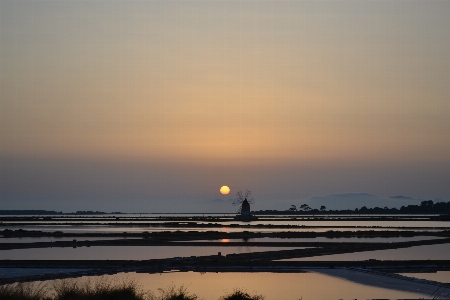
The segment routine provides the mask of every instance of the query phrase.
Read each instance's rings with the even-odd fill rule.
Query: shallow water
[[[188,272],[184,273],[157,274],[123,273],[111,276],[111,278],[119,278],[130,277],[138,279],[146,288],[155,291],[161,287],[167,287],[172,283],[178,286],[183,284],[192,292],[205,299],[215,299],[236,287],[246,287],[249,292],[257,291],[268,299],[313,299],[422,298],[428,295],[407,292],[365,285],[321,274],[313,273],[210,273],[204,274]],[[0,225],[0,230],[7,229],[41,230],[48,232],[60,231],[69,233],[112,232],[198,231],[239,232],[247,231],[256,232],[325,232],[330,230],[339,231],[374,231],[397,230],[398,226],[402,230],[421,231],[438,231],[432,227],[450,228],[450,222],[410,221],[321,221],[289,220],[263,221],[247,223],[231,221],[220,227],[201,228],[189,227],[183,228],[170,226],[164,227],[131,226],[127,224],[115,226],[104,226],[51,225],[34,226],[24,225],[9,227]],[[240,253],[284,250],[293,248],[285,247],[260,247],[158,246],[93,246],[74,248],[49,248],[4,250],[0,251],[0,259],[65,260],[74,260],[78,259],[93,260],[115,259],[124,260],[137,260],[210,255]],[[312,261],[331,260],[366,260],[370,259],[393,260],[450,259],[450,244],[419,246],[408,248],[362,252],[312,257],[292,260]],[[253,238],[251,242],[394,242],[436,239],[430,236],[416,236],[412,237],[376,238],[297,238],[293,239],[271,238]],[[245,224],[258,225],[256,224],[323,226],[377,226],[375,227],[332,228],[326,227],[273,229],[263,228],[246,228]],[[0,238],[0,242],[40,242],[73,240],[74,238],[41,237],[43,238]],[[444,279],[450,272],[406,274],[405,275],[445,282],[450,282],[421,276],[437,276]],[[82,238],[76,240],[91,240],[114,239],[109,237]],[[230,228],[229,224],[240,224],[241,228]],[[242,241],[241,239],[227,241]]]
[[[326,232],[331,230],[336,231],[350,232],[361,231],[396,231],[400,229],[396,228],[384,227],[371,228],[373,227],[361,228],[331,228],[325,227],[303,228],[299,227],[293,228],[246,228],[245,226],[237,228],[224,226],[220,227],[201,228],[189,227],[163,227],[121,226],[106,226],[102,225],[94,226],[65,225],[51,226],[42,226],[21,226],[7,227],[0,226],[0,230],[8,229],[19,230],[17,229],[28,230],[37,230],[45,232],[51,232],[60,231],[66,233],[103,233],[144,232],[159,232],[163,231],[172,232],[180,231],[182,232],[193,231],[204,232],[208,231],[229,232],[243,232],[247,231],[268,233],[273,232]],[[436,231],[440,231],[443,229],[429,228],[401,228],[402,231],[427,231],[431,232]]]
[[[415,221],[365,221],[337,220],[272,220],[268,221],[260,220],[252,221],[250,224],[254,226],[257,225],[278,225],[313,226],[334,226],[343,227],[347,226],[358,227],[383,227],[387,228],[392,227],[408,228],[415,227],[425,228],[442,227],[450,228],[450,222],[442,221],[417,220]],[[227,222],[221,222],[220,224],[224,225],[237,224],[242,224],[235,221],[229,221]],[[208,222],[197,222],[200,223],[208,224]]]
[[[0,243],[24,243],[47,242],[69,241],[73,241],[75,239],[78,241],[87,241],[104,240],[108,240],[125,239],[122,237],[83,237],[79,238],[69,237],[23,237],[5,238],[1,238],[0,236]],[[132,238],[125,238],[128,239],[134,239]],[[137,238],[140,239],[142,238]]]
[[[309,215],[270,215],[258,216],[259,219],[251,222],[243,222],[234,220],[234,214],[221,214],[217,215],[211,214],[165,214],[161,215],[155,214],[145,214],[141,215],[99,215],[77,216],[68,215],[64,216],[48,216],[53,219],[44,219],[45,216],[37,216],[35,220],[22,220],[6,221],[6,223],[25,225],[37,223],[48,224],[58,224],[65,223],[68,225],[78,223],[84,223],[88,224],[97,223],[98,225],[117,224],[117,226],[126,226],[130,224],[146,224],[153,225],[156,223],[167,223],[199,224],[205,225],[212,224],[227,226],[234,224],[241,225],[245,225],[250,224],[254,226],[261,225],[279,225],[307,226],[368,227],[390,227],[409,228],[413,227],[430,228],[436,227],[445,228],[450,228],[450,222],[442,221],[429,221],[430,215],[367,215],[317,215],[313,216]],[[387,220],[358,220],[358,218],[370,218],[376,217],[390,218]],[[173,220],[160,219],[173,216]],[[404,218],[414,218],[414,220],[404,220]],[[177,218],[183,218],[183,221],[177,220]],[[203,220],[197,220],[194,218],[203,218]]]
[[[380,220],[354,220],[329,217],[317,218],[278,218],[280,219],[272,218],[255,220],[250,222],[237,221],[229,218],[216,219],[210,220],[179,220],[175,219],[171,220],[163,220],[155,218],[129,219],[93,218],[88,217],[86,218],[64,218],[49,220],[40,219],[28,220],[10,220],[4,222],[12,224],[21,224],[25,225],[29,224],[42,223],[42,225],[49,224],[51,225],[64,223],[69,225],[75,223],[98,223],[99,225],[112,224],[122,225],[133,224],[139,224],[143,223],[151,225],[156,224],[173,223],[188,224],[199,224],[203,225],[214,224],[228,226],[233,224],[238,225],[270,225],[317,226],[341,226],[374,227],[380,226],[387,227],[450,227],[450,222],[446,221],[432,221],[427,218],[423,219],[407,220],[396,219]]]
[[[359,261],[372,259],[383,260],[425,260],[429,259],[438,260],[448,260],[450,257],[450,244],[439,244],[437,245],[432,245],[416,246],[408,248],[391,249],[385,250],[370,251],[350,253],[310,257],[287,259],[281,261]]]
[[[194,240],[197,242],[261,242],[333,242],[368,243],[375,243],[404,242],[413,241],[430,240],[443,238],[445,237],[425,236],[415,236],[413,237],[385,237],[366,238],[368,237],[360,238],[329,238],[325,237],[309,238],[278,238],[274,237],[254,238],[249,239],[245,240],[241,239],[203,240]],[[194,241],[183,241],[186,242],[194,242]]]
[[[26,249],[4,250],[0,251],[0,259],[25,260],[103,260],[107,259],[114,260],[139,260],[197,256],[217,255],[219,251],[223,255],[242,253],[272,251],[294,249],[287,247],[232,247],[228,246],[224,247],[178,246],[92,246],[94,247],[60,248],[38,248]],[[295,249],[304,249],[296,247]]]
[[[173,285],[178,287],[184,285],[189,293],[195,294],[201,299],[216,299],[231,292],[236,288],[241,288],[252,294],[261,294],[267,299],[277,300],[292,299],[404,299],[417,299],[430,295],[390,289],[360,284],[330,276],[314,273],[209,273],[179,272],[156,274],[136,273],[132,272],[106,276],[105,278],[120,280],[125,279],[135,279],[146,290],[150,290],[158,295],[157,289]],[[90,278],[94,280],[99,277],[85,277],[78,280]]]

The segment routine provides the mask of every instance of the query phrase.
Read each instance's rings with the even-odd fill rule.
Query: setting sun
[[[227,186],[222,186],[220,189],[221,194],[225,195],[229,194],[230,190],[231,189]]]

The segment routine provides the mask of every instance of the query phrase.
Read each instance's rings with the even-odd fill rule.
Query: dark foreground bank
[[[86,280],[82,282],[71,280],[57,280],[50,286],[40,283],[18,283],[6,285],[0,285],[0,299],[5,300],[194,300],[199,299],[197,295],[189,293],[184,286],[179,287],[171,286],[164,288],[158,288],[158,295],[150,291],[146,291],[141,287],[137,285],[135,281],[117,282],[109,281],[104,278],[100,278],[94,282]],[[217,299],[222,300],[261,300],[265,298],[261,295],[250,295],[246,291],[235,289],[234,291]]]

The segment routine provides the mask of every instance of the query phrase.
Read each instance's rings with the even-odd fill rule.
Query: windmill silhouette
[[[237,219],[248,220],[252,219],[253,218],[250,213],[250,204],[254,204],[254,199],[249,190],[246,190],[244,194],[241,190],[236,193],[237,199],[232,202],[233,206],[239,206],[239,208],[237,212],[238,214]]]

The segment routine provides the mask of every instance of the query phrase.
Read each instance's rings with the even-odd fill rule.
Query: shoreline
[[[381,272],[385,274],[398,273],[412,273],[450,271],[450,260],[428,260],[382,261],[378,260],[358,261],[297,261],[293,262],[271,261],[261,261],[257,262],[251,261],[244,262],[240,261],[224,261],[216,260],[217,256],[207,256],[209,257],[159,259],[151,260],[75,260],[71,261],[63,260],[0,260],[0,284],[70,278],[85,276],[96,276],[129,272],[157,274],[176,272],[257,272],[288,273],[302,273],[312,269],[328,270],[345,269],[359,269],[368,272]]]

